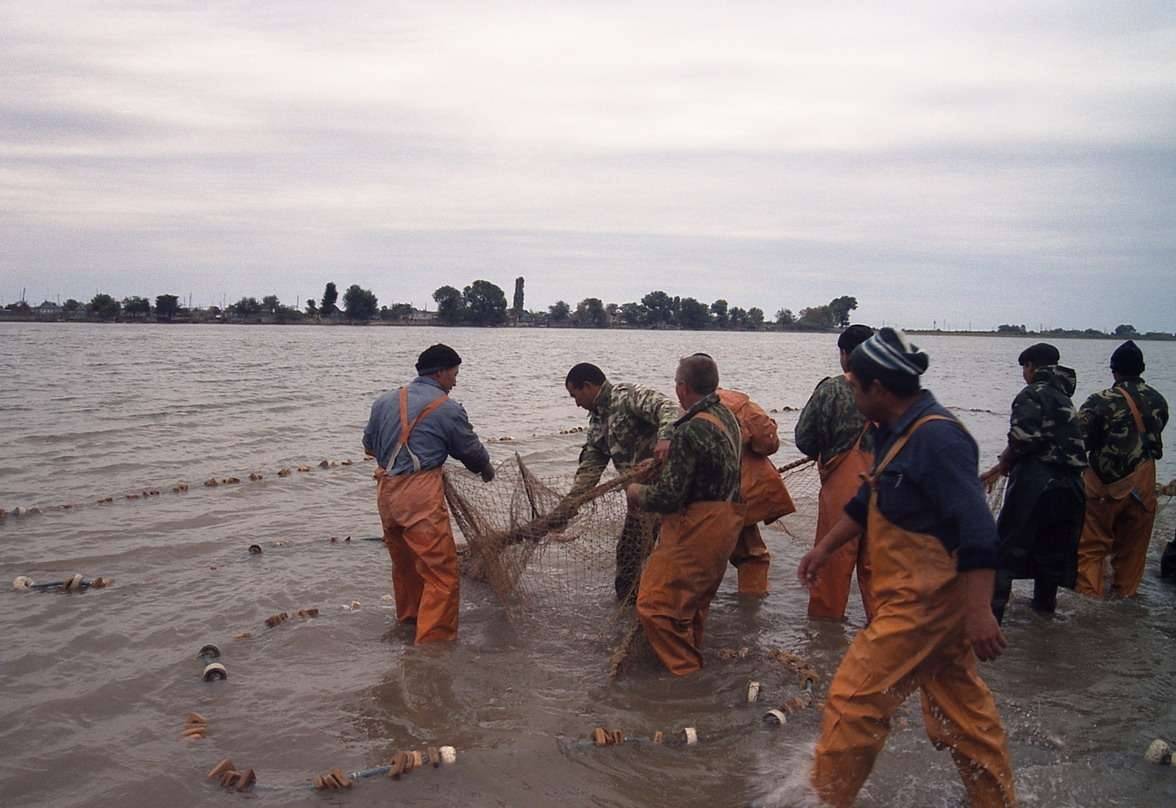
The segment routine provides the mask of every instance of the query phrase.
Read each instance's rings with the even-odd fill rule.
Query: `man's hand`
[[[819,571],[829,559],[829,553],[819,544],[803,557],[798,565],[797,576],[802,585],[809,589],[815,585]]]
[[[633,470],[636,474],[635,479],[644,482],[649,480],[660,463],[656,458],[650,458],[640,462],[633,466]]]
[[[635,511],[640,509],[640,493],[642,488],[641,484],[631,483],[625,487],[627,501],[629,509]]]
[[[1000,477],[1008,474],[1008,468],[1004,461],[999,462],[979,476],[987,492],[991,492]]]
[[[481,477],[484,483],[490,483],[495,477],[495,470],[491,464],[487,464],[481,472]]]
[[[659,439],[655,445],[653,452],[653,459],[659,463],[664,462],[669,458],[671,442],[669,439]]]
[[[986,605],[983,609],[969,609],[965,619],[965,629],[967,638],[971,643],[974,651],[980,660],[985,661],[996,659],[1007,647],[1007,642],[989,606]]]

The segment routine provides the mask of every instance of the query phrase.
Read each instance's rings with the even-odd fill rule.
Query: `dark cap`
[[[1036,367],[1058,364],[1060,358],[1060,353],[1056,347],[1047,343],[1037,343],[1023,350],[1018,358],[1018,364],[1024,366],[1031,363]]]
[[[1111,356],[1110,363],[1111,370],[1128,377],[1139,376],[1145,369],[1145,364],[1142,352],[1132,340],[1128,340],[1116,348]]]
[[[419,355],[416,365],[416,369],[419,375],[428,375],[460,365],[462,360],[458,353],[449,346],[439,343],[431,346]]]
[[[857,346],[871,337],[874,333],[873,329],[868,326],[860,324],[854,324],[845,329],[838,337],[837,344],[839,349],[848,353],[852,353]]]

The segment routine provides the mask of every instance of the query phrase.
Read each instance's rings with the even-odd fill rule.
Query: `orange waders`
[[[658,542],[650,555],[640,578],[636,609],[643,630],[657,657],[674,676],[684,676],[702,668],[701,646],[704,624],[710,603],[719,587],[746,515],[745,506],[729,501],[699,501],[674,514],[663,515]],[[693,416],[706,420],[730,437],[721,421],[707,412]]]
[[[937,748],[948,748],[958,768],[972,808],[1015,806],[1013,779],[1004,731],[991,693],[978,674],[976,658],[964,634],[964,590],[953,558],[935,536],[905,531],[887,520],[878,508],[876,491],[871,494],[867,526],[867,547],[872,567],[872,592],[877,606],[872,622],[854,638],[830,686],[814,761],[813,786],[825,804],[842,808],[852,805],[886,740],[892,716],[916,687],[921,690],[924,721],[928,736]],[[875,477],[903,447],[911,434],[928,420],[951,420],[940,416],[927,416],[916,422],[906,436],[899,439],[875,472]]]
[[[454,639],[457,635],[459,607],[459,572],[455,543],[444,498],[443,471],[441,467],[420,471],[418,458],[408,450],[416,470],[412,474],[390,475],[378,470],[378,506],[386,545],[393,564],[393,585],[397,617],[400,623],[416,621],[415,643]],[[447,400],[444,394],[426,406],[411,425],[407,422],[407,389],[400,390],[401,436],[390,462],[394,463],[416,425]]]
[[[870,566],[867,552],[860,538],[848,542],[838,549],[817,574],[817,580],[810,590],[808,618],[843,620],[848,602],[853,572],[857,568],[858,582],[868,623],[874,610],[870,590]],[[862,479],[869,471],[872,460],[870,453],[861,448],[862,431],[853,447],[818,465],[821,483],[818,501],[817,544],[844,514],[844,507],[860,488]]]
[[[1104,595],[1104,561],[1110,556],[1113,573],[1113,584],[1119,595],[1125,597],[1134,596],[1143,575],[1157,507],[1155,464],[1153,459],[1144,459],[1128,476],[1109,484],[1103,483],[1091,467],[1085,470],[1086,504],[1085,518],[1078,553],[1078,568],[1075,592],[1099,598]],[[1135,426],[1141,439],[1146,430],[1137,403],[1125,389],[1119,388],[1132,414]]]

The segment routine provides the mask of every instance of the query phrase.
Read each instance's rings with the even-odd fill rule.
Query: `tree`
[[[521,315],[524,308],[524,278],[521,276],[515,279],[515,287],[513,297],[513,303],[512,310],[516,321]]]
[[[692,330],[700,330],[706,328],[710,320],[710,311],[708,306],[692,297],[686,297],[679,300],[679,313],[678,322],[684,328]]]
[[[274,295],[264,296],[261,302],[262,309],[266,314],[275,315],[281,305],[278,296]]]
[[[674,302],[665,291],[657,290],[645,295],[641,301],[648,313],[647,322],[653,326],[672,324],[674,317]]]
[[[317,304],[313,298],[309,298],[304,305],[306,315],[313,317],[317,317],[319,313]]]
[[[591,297],[583,300],[578,304],[573,318],[577,325],[584,327],[594,327],[599,328],[607,325],[608,318],[602,301],[598,298]]]
[[[301,321],[304,315],[294,307],[282,305],[278,305],[274,312],[275,321],[279,323],[296,322]]]
[[[408,318],[413,312],[413,308],[411,304],[405,303],[395,303],[390,307],[385,307],[381,308],[380,315],[381,319],[388,321],[402,321]]]
[[[746,320],[751,326],[757,329],[763,326],[765,316],[763,310],[757,307],[752,307],[747,311]]]
[[[850,312],[858,307],[857,298],[850,296],[841,296],[831,301],[828,305],[833,323],[833,325],[844,328],[848,326],[850,321]]]
[[[718,299],[713,302],[710,307],[710,311],[715,315],[715,324],[720,329],[725,329],[729,327],[729,321],[728,302],[724,299]]]
[[[242,319],[257,318],[261,313],[262,307],[255,297],[244,297],[227,308],[230,314]]]
[[[369,321],[375,316],[378,310],[378,301],[376,295],[370,290],[364,289],[353,283],[346,291],[343,298],[347,318],[351,321]]]
[[[461,322],[465,315],[465,301],[460,291],[454,287],[446,285],[438,288],[433,294],[433,300],[438,304],[438,318],[443,324],[455,325]]]
[[[151,308],[149,300],[139,296],[132,296],[123,300],[122,304],[123,310],[130,318],[135,319],[145,318],[149,316]]]
[[[31,308],[26,301],[23,300],[5,305],[5,310],[16,312],[20,314],[31,314]]]
[[[80,309],[82,304],[75,299],[70,298],[66,300],[63,306],[63,310],[70,313],[75,312]]]
[[[1119,324],[1113,331],[1114,336],[1121,337],[1129,337],[1137,335],[1137,331],[1134,325],[1130,324]]]
[[[997,329],[997,333],[1026,334],[1027,330],[1024,324],[1017,325],[1013,324],[1000,324]]]
[[[799,317],[798,323],[805,326],[817,328],[828,328],[834,326],[833,314],[831,308],[827,304],[822,306],[809,307],[801,310]]]
[[[734,306],[729,309],[728,314],[728,319],[729,327],[733,329],[738,329],[744,327],[746,323],[747,312],[740,307]]]
[[[634,302],[627,302],[620,307],[620,316],[623,323],[632,326],[640,326],[646,323],[649,315],[648,309],[644,305]]]
[[[178,296],[169,294],[163,294],[156,297],[155,302],[156,316],[158,321],[173,321],[178,311]]]
[[[467,319],[471,322],[480,325],[500,325],[506,322],[507,305],[504,291],[496,285],[486,280],[475,280],[471,285],[466,287],[463,292],[463,297],[465,301]]]
[[[790,326],[796,323],[796,319],[794,313],[789,309],[785,308],[777,311],[776,316],[776,321],[779,326]]]
[[[87,310],[89,314],[105,321],[114,320],[119,316],[121,308],[119,302],[106,293],[100,293],[95,295],[87,306]]]
[[[570,307],[564,300],[559,300],[549,307],[549,311],[550,319],[555,322],[565,322],[569,317]]]
[[[328,317],[337,311],[337,306],[338,292],[334,282],[328,282],[325,287],[324,293],[319,308],[321,316]]]

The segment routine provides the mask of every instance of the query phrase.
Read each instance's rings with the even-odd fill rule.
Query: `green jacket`
[[[801,413],[797,422],[794,435],[797,448],[806,456],[827,462],[833,457],[852,448],[867,422],[857,409],[851,386],[844,375],[824,378],[816,387]],[[873,430],[868,430],[862,438],[862,449],[873,451]]]
[[[665,395],[650,388],[629,384],[613,384],[606,380],[601,387],[590,414],[585,443],[581,451],[578,468],[570,495],[582,493],[596,485],[611,460],[619,473],[652,456],[654,446],[658,440],[672,438],[675,421],[681,413],[680,407]]]
[[[1025,386],[1013,400],[1008,437],[1010,467],[1031,458],[1047,464],[1081,470],[1087,465],[1083,435],[1077,412],[1071,399],[1076,387],[1076,373],[1071,369],[1057,364],[1038,368],[1031,383]]]
[[[669,457],[653,484],[640,487],[639,505],[642,509],[659,513],[675,513],[695,502],[737,500],[740,482],[740,448],[742,443],[738,421],[730,411],[720,403],[717,394],[711,394],[694,405],[676,422]],[[701,412],[709,412],[720,420],[727,429],[719,430],[714,424],[695,416]]]
[[[1109,484],[1128,476],[1145,459],[1159,460],[1163,455],[1162,432],[1168,421],[1168,405],[1163,396],[1139,377],[1116,382],[1112,387],[1091,395],[1080,408],[1079,415],[1091,467],[1102,481]],[[1139,408],[1143,418],[1145,430],[1141,436],[1121,390],[1130,394]]]

